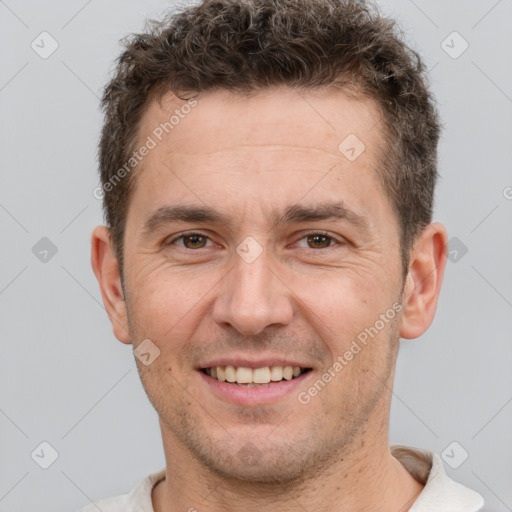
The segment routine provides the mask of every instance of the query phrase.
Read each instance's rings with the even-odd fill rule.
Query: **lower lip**
[[[214,395],[223,400],[239,405],[256,405],[271,404],[294,392],[313,372],[311,370],[295,378],[288,381],[284,380],[267,386],[263,386],[247,387],[220,381],[210,377],[199,370],[198,373]]]

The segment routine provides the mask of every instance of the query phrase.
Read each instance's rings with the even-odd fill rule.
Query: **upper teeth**
[[[224,381],[241,384],[252,384],[250,383],[263,384],[268,383],[272,381],[277,382],[283,379],[290,380],[294,377],[298,377],[301,373],[302,369],[300,367],[282,366],[263,367],[254,369],[246,367],[235,367],[231,365],[225,366],[218,366],[205,369],[206,373],[213,378],[223,382]]]

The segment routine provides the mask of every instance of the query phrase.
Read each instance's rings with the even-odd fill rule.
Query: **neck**
[[[349,453],[339,454],[319,468],[304,475],[299,480],[285,483],[269,483],[247,482],[214,474],[193,457],[188,450],[178,443],[163,443],[171,450],[166,455],[167,464],[166,479],[154,488],[152,496],[155,512],[174,512],[179,510],[209,512],[233,512],[241,510],[255,512],[264,509],[277,509],[283,512],[301,512],[305,510],[346,512],[383,511],[395,510],[401,512],[408,511],[424,487],[413,478],[397,459],[392,456],[388,444],[386,431],[385,442],[374,442],[368,445],[368,431],[363,442],[362,438],[354,439]],[[372,439],[383,441],[382,436]]]

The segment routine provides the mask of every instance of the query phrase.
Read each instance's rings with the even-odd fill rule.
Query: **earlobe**
[[[438,223],[427,225],[417,239],[410,253],[409,270],[404,288],[403,299],[403,308],[400,337],[408,339],[416,338],[422,335],[432,323],[435,314],[447,257],[446,247],[447,243],[447,235],[444,226]]]
[[[124,297],[117,258],[115,256],[110,237],[108,228],[104,226],[99,226],[94,229],[91,238],[91,264],[95,275],[98,281],[102,295],[104,305],[113,327],[114,333],[118,340],[127,344],[131,343],[128,326],[126,304]]]

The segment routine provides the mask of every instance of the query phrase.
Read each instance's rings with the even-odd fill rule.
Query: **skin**
[[[434,316],[446,260],[446,230],[438,223],[427,225],[410,250],[409,274],[402,278],[398,220],[375,172],[381,136],[378,111],[370,100],[358,101],[334,90],[298,92],[276,87],[248,98],[224,90],[199,94],[197,106],[143,160],[129,208],[124,242],[124,292],[107,228],[99,225],[92,234],[92,263],[116,337],[135,348],[148,337],[161,353],[148,367],[136,359],[144,389],[159,415],[167,467],[166,479],[152,490],[155,512],[197,509],[202,512],[277,509],[281,511],[407,511],[423,488],[390,453],[388,434],[390,403],[399,338],[418,338],[430,325]],[[313,369],[295,390],[274,403],[241,406],[215,396],[197,370],[206,360],[234,354],[250,358],[278,356],[296,358]],[[297,401],[298,392],[308,390],[361,333],[398,302],[403,308],[307,405]],[[175,221],[164,224],[149,234],[144,234],[144,221],[160,207],[179,204],[209,206],[228,216],[228,223]],[[272,225],[272,214],[293,205],[312,206],[335,201],[364,219],[359,225],[344,219],[312,220]],[[161,103],[151,101],[139,127],[141,142],[183,102],[168,92]],[[352,133],[365,143],[366,150],[352,163],[338,150],[339,143]],[[263,252],[249,264],[235,250],[249,236],[255,239]],[[199,232],[205,238],[178,238],[181,233]],[[320,238],[307,236],[320,231]]]

